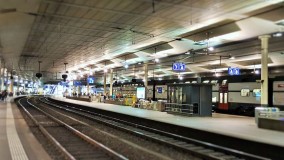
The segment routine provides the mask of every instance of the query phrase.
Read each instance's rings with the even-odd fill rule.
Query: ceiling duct
[[[166,42],[165,41],[161,41],[150,45],[139,48],[137,50],[152,54],[154,54],[154,53],[166,50],[172,49],[173,47]],[[155,50],[156,47],[156,52]]]
[[[234,62],[233,63],[244,66],[249,66],[255,64],[253,65],[257,65],[261,64],[261,59],[254,59],[252,60],[245,60]],[[268,64],[270,64],[274,62],[270,59],[272,58],[268,58],[268,62],[267,60]]]
[[[238,25],[232,20],[227,19],[220,22],[209,25],[200,29],[199,29],[179,35],[178,37],[182,37],[186,39],[192,40],[197,42],[199,41],[206,40],[207,38],[207,33],[210,32],[210,38],[215,37],[238,31],[240,31],[240,29]]]

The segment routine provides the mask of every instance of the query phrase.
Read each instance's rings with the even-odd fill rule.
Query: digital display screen
[[[231,75],[240,75],[240,69],[239,68],[235,68],[229,67],[228,70],[228,74]]]
[[[145,99],[145,87],[137,87],[137,94],[136,94],[138,99]]]
[[[89,77],[88,76],[87,81],[89,84],[94,84],[95,82],[95,77]]]
[[[172,66],[172,70],[175,71],[185,71],[186,67],[184,63],[176,62],[177,63],[173,63]]]
[[[73,85],[75,86],[79,86],[82,85],[82,82],[80,81],[73,81]]]

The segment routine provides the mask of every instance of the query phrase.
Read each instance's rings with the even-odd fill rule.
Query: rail
[[[72,135],[76,135],[85,142],[92,145],[90,146],[93,146],[99,148],[105,153],[111,157],[111,158],[116,159],[127,160],[127,158],[111,149],[100,143],[88,136],[78,130],[72,126],[68,124],[57,118],[49,113],[45,112],[44,110],[33,104],[27,98],[27,103],[42,114],[46,116],[54,121],[59,124],[60,124],[61,127],[71,131]],[[68,159],[76,159],[75,156],[73,156],[74,153],[69,152],[67,148],[63,147],[63,145],[50,134],[48,130],[37,121],[35,119],[25,108],[25,106],[19,102],[21,106],[25,110],[26,114],[28,112],[28,115],[35,123],[43,133],[46,136],[50,139],[52,143],[56,145],[64,154]],[[79,148],[82,149],[84,148]]]
[[[71,112],[78,114],[87,118],[115,128],[129,132],[133,134],[136,134],[147,139],[150,139],[157,142],[169,145],[169,146],[183,150],[203,159],[223,159],[223,157],[229,157],[232,159],[252,159],[267,160],[270,158],[267,158],[252,154],[225,147],[202,141],[185,137],[164,131],[163,131],[145,126],[134,123],[103,115],[79,108],[73,107],[69,105],[65,105],[61,106],[62,104],[55,103],[55,104],[46,99],[39,99],[43,102],[52,106],[57,107],[62,109],[67,107],[66,111]],[[188,105],[182,104],[185,106],[195,106],[193,105]]]

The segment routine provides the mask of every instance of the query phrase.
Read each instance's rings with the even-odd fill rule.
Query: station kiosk
[[[169,113],[175,114],[179,114],[191,116],[212,116],[212,84],[199,83],[195,83],[187,84],[189,83],[186,83],[182,84],[168,84],[167,95],[168,103],[166,103],[166,111]]]

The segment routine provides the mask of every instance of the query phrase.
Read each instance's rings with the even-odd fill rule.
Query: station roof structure
[[[64,63],[68,63],[67,68],[71,78],[75,79],[89,75],[100,76],[107,70],[113,69],[114,73],[122,79],[143,78],[145,73],[143,67],[144,63],[149,63],[149,77],[153,74],[158,77],[169,77],[181,75],[193,75],[205,72],[215,73],[224,71],[230,66],[246,69],[259,68],[261,61],[259,36],[267,34],[271,35],[269,50],[269,67],[282,67],[284,60],[283,32],[284,28],[284,0],[169,0],[25,0],[0,0],[0,55],[3,61],[2,66],[24,79],[33,79],[38,71],[38,61],[42,61],[41,70],[46,81],[56,79],[58,75],[65,72]],[[171,71],[173,62],[182,62],[186,64],[186,70],[182,72]],[[214,46],[215,50],[207,49]]]

